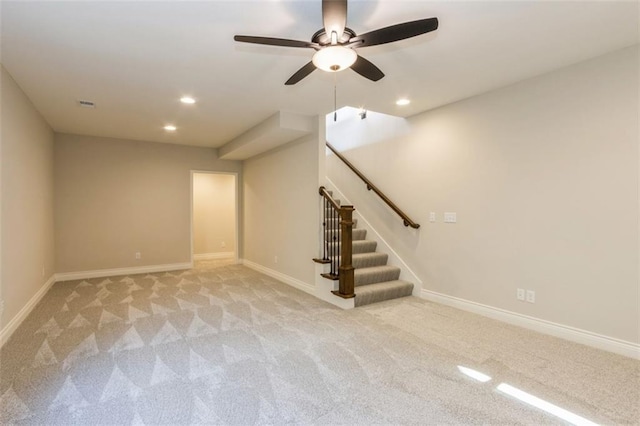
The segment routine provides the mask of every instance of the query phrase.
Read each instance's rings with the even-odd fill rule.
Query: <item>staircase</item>
[[[367,233],[366,229],[357,228],[357,219],[353,219],[352,236],[352,264],[354,268],[355,302],[356,307],[411,295],[414,287],[412,283],[398,279],[401,271],[399,267],[387,265],[388,255],[376,251],[377,245],[376,240],[366,240]],[[325,237],[326,263],[337,260],[341,251],[341,245],[340,218],[330,216],[330,206],[325,208]],[[337,280],[338,276],[330,274],[323,274],[324,278]],[[341,200],[333,200],[339,205]],[[334,236],[338,236],[337,241],[333,241]],[[330,195],[332,191],[327,191]]]

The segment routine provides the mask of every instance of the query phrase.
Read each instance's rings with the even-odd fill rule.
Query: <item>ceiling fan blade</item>
[[[311,61],[301,68],[288,79],[285,83],[285,85],[293,85],[297,83],[307,76],[316,69],[315,65]]]
[[[357,60],[351,67],[352,70],[364,77],[375,82],[381,79],[385,76],[383,72],[375,65],[366,59],[361,56],[358,56]]]
[[[379,45],[409,38],[433,31],[438,28],[438,18],[430,18],[407,22],[379,29],[354,37],[349,40],[349,44],[358,43],[354,46],[359,48],[363,47]]]
[[[233,37],[235,41],[249,43],[266,45],[279,46],[289,47],[304,48],[312,48],[316,49],[319,48],[319,44],[303,41],[293,40],[287,39],[267,37],[247,36],[241,35],[237,35]]]
[[[331,39],[332,32],[336,32],[338,41],[342,36],[346,27],[347,13],[347,0],[322,0],[322,8],[323,24],[326,34]]]

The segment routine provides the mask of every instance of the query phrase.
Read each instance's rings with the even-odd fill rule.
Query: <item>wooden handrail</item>
[[[332,197],[330,193],[329,193],[323,185],[319,189],[319,194],[323,196],[335,209],[339,211],[341,207]]]
[[[420,225],[412,220],[394,203],[366,177],[328,142],[326,142],[327,147],[343,162],[366,184],[368,190],[372,190],[393,210],[402,218],[405,226],[410,226],[415,229],[419,229]]]

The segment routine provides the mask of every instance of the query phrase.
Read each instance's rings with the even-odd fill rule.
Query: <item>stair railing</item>
[[[339,289],[331,293],[344,298],[354,298],[354,268],[352,264],[353,239],[352,235],[354,206],[349,205],[341,206],[334,200],[329,192],[323,186],[319,188],[319,193],[322,197],[323,201],[322,209],[323,213],[323,259],[313,259],[319,263],[330,264],[330,272],[321,275],[326,278],[339,281]]]
[[[341,154],[328,142],[326,142],[327,147],[343,162],[366,184],[367,190],[372,190],[395,212],[402,218],[405,226],[409,226],[415,229],[419,229],[420,225],[409,218],[409,216],[405,213],[394,203],[366,177],[350,162]]]

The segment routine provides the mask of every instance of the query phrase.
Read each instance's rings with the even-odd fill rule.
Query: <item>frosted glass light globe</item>
[[[312,59],[313,64],[318,68],[328,72],[336,72],[341,71],[350,67],[355,63],[358,55],[354,50],[343,46],[336,45],[323,48],[315,53]]]

